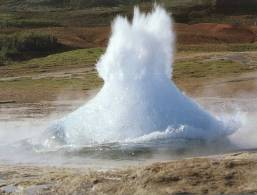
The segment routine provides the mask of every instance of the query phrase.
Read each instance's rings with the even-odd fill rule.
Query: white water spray
[[[116,142],[140,141],[173,138],[198,139],[217,139],[231,134],[235,129],[230,123],[226,123],[216,118],[204,110],[197,104],[191,100],[181,92],[171,80],[173,56],[173,49],[175,36],[172,30],[172,23],[170,17],[165,10],[159,7],[156,7],[150,14],[143,14],[136,8],[134,13],[134,17],[131,23],[125,18],[120,16],[116,18],[112,26],[112,34],[106,51],[97,64],[97,69],[100,76],[104,81],[104,85],[100,92],[90,101],[85,105],[57,122],[49,128],[52,136],[44,143],[48,145],[53,140],[58,140],[65,144],[72,145],[91,145]]]

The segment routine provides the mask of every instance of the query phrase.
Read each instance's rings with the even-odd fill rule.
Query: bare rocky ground
[[[110,195],[119,194],[129,195],[133,194],[142,195],[159,194],[157,195],[176,194],[176,195],[187,194],[257,194],[257,157],[255,152],[240,152],[231,154],[198,158],[187,159],[175,161],[157,163],[150,165],[138,167],[132,167],[120,170],[120,169],[104,171],[82,168],[68,168],[46,167],[30,166],[18,165],[14,166],[8,165],[0,165],[0,190],[1,194],[93,194],[106,194]]]

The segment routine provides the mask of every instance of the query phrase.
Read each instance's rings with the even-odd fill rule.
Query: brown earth
[[[48,32],[52,34],[57,37],[59,41],[65,45],[78,48],[85,48],[102,47],[106,47],[110,32],[110,28],[108,27],[59,27],[55,27],[57,28],[40,29],[36,29],[36,31],[43,31]]]
[[[167,162],[157,163],[150,165],[146,165],[139,167],[134,167],[122,169],[102,171],[80,167],[81,168],[67,168],[45,167],[17,165],[18,166],[6,165],[0,165],[0,190],[1,194],[83,194],[94,195],[98,194],[123,195],[163,195],[174,194],[178,195],[185,194],[249,194],[257,194],[257,159],[256,153],[245,152],[231,154],[180,160]]]
[[[188,24],[177,23],[175,26],[175,30],[177,34],[177,40],[178,44],[189,44],[212,43],[252,43],[256,41],[257,37],[257,27],[253,26],[243,26],[227,24],[204,23],[188,25]],[[32,31],[38,31],[47,32],[57,37],[62,44],[78,48],[83,48],[102,47],[106,46],[110,33],[110,28],[102,26],[100,27],[55,27],[49,28],[35,29]]]
[[[255,27],[241,26],[237,25],[225,24],[203,23],[201,24],[195,24],[191,25],[183,24],[178,24],[177,23],[176,28],[178,39],[178,43],[184,44],[205,43],[251,43],[256,41],[256,37],[257,33],[255,30]]]

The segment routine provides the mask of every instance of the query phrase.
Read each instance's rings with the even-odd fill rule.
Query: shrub
[[[57,39],[53,36],[47,34],[37,33],[24,33],[15,37],[14,42],[14,46],[18,51],[22,52],[27,51],[38,52],[42,52],[56,49],[59,45]]]
[[[60,24],[54,21],[43,20],[33,19],[0,19],[0,28],[18,27],[19,28],[34,28],[49,27],[54,26],[52,27],[61,26]]]
[[[62,45],[58,43],[58,39],[53,36],[48,34],[40,33],[26,32],[22,32],[24,33],[18,33],[10,35],[0,35],[0,64],[5,64],[3,63],[10,59],[23,58],[25,53],[27,54],[30,53],[41,53],[54,51],[60,48]]]

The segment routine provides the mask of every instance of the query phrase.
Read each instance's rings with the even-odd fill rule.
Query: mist
[[[172,18],[162,7],[156,6],[149,14],[141,13],[138,8],[135,8],[133,20],[131,22],[125,17],[117,16],[112,25],[112,33],[106,51],[95,65],[99,75],[104,81],[104,86],[89,100],[84,100],[83,105],[78,105],[76,109],[67,111],[60,114],[39,119],[38,118],[5,122],[0,122],[1,159],[12,162],[37,163],[69,164],[97,162],[93,159],[121,160],[146,159],[170,159],[189,155],[204,155],[236,149],[253,148],[257,146],[257,134],[255,130],[257,123],[256,119],[256,109],[250,110],[244,108],[244,104],[237,105],[237,101],[232,105],[227,100],[223,102],[228,107],[223,109],[218,105],[209,105],[209,101],[202,107],[201,101],[197,101],[180,90],[172,79],[172,65],[174,60],[176,35],[173,30]]]

